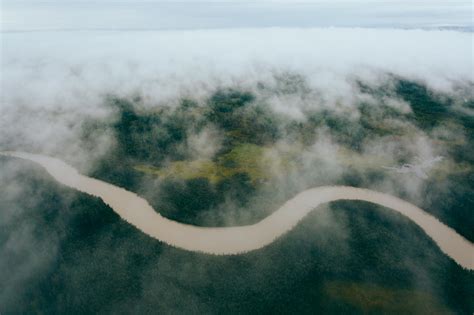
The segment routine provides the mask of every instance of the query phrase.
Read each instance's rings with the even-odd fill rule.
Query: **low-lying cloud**
[[[2,33],[1,117],[2,132],[0,143],[4,144],[18,138],[20,142],[39,143],[45,148],[59,144],[65,149],[74,137],[76,125],[87,116],[109,116],[111,111],[103,106],[105,95],[129,97],[140,96],[144,105],[149,107],[172,103],[185,96],[203,100],[218,87],[236,86],[252,90],[261,82],[271,85],[278,75],[286,72],[299,74],[305,79],[310,92],[297,91],[288,95],[270,95],[270,101],[276,110],[298,116],[302,107],[327,107],[333,110],[349,107],[362,96],[354,87],[354,78],[376,85],[383,81],[388,73],[423,82],[430,88],[450,92],[460,84],[473,83],[472,43],[472,34],[444,31],[354,29],[267,29],[146,32],[147,33],[125,32],[42,33],[38,34],[18,33]],[[391,104],[407,109],[403,104],[394,99]]]

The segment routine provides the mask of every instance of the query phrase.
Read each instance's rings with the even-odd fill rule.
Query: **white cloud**
[[[268,78],[274,70],[293,71],[306,76],[311,86],[323,89],[325,98],[335,98],[339,95],[350,93],[351,86],[345,81],[349,75],[357,74],[377,83],[379,70],[426,81],[431,87],[448,89],[457,81],[473,81],[472,34],[447,31],[350,29],[329,28],[325,29],[290,29],[272,28],[267,29],[212,30],[202,31],[122,32],[83,32],[72,35],[67,33],[13,33],[1,35],[3,44],[1,66],[2,107],[23,104],[42,106],[79,107],[95,107],[103,93],[127,94],[134,92],[140,92],[154,102],[173,97],[179,92],[187,91],[197,96],[218,85],[237,83],[243,85],[253,85],[256,81]]]
[[[298,117],[301,107],[322,106],[333,108],[336,104],[346,111],[361,98],[352,83],[355,76],[373,84],[384,80],[385,72],[423,81],[432,88],[450,91],[459,82],[473,82],[472,34],[448,31],[396,30],[345,28],[295,29],[270,28],[259,29],[141,32],[91,32],[67,33],[2,33],[0,124],[2,128],[0,143],[29,143],[49,154],[68,151],[69,155],[80,160],[84,151],[89,155],[91,148],[76,140],[81,128],[81,121],[87,117],[106,117],[109,113],[102,107],[106,93],[120,96],[141,95],[144,105],[153,106],[185,96],[204,99],[219,86],[239,86],[253,90],[259,82],[272,82],[275,74],[288,72],[302,74],[313,94],[303,99],[301,95],[270,97],[269,101],[279,111]],[[108,134],[95,138],[102,150],[94,150],[99,155],[107,148]],[[391,105],[402,108],[403,103]]]

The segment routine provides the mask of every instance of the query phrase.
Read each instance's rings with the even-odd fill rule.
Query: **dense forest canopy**
[[[232,86],[219,88],[204,98],[181,97],[169,104],[148,105],[139,94],[128,97],[111,95],[104,98],[103,105],[111,115],[81,120],[78,142],[93,152],[98,135],[109,135],[107,147],[86,171],[89,175],[123,187],[142,195],[164,216],[181,222],[205,226],[225,226],[251,224],[265,217],[287,199],[306,188],[323,185],[350,185],[391,192],[420,206],[473,242],[474,217],[470,214],[474,208],[474,129],[472,112],[474,100],[466,96],[465,88],[449,93],[432,90],[423,83],[392,75],[378,86],[357,79],[353,84],[359,96],[348,110],[342,103],[328,108],[302,75],[287,73],[276,76],[273,84],[261,82],[251,89]],[[420,229],[405,218],[386,209],[362,202],[336,202],[311,215],[293,231],[264,249],[239,256],[214,256],[186,252],[157,242],[126,223],[98,199],[67,189],[56,183],[39,168],[26,162],[1,157],[0,206],[0,239],[3,261],[0,282],[13,284],[1,295],[0,312],[15,313],[36,309],[46,313],[87,312],[148,312],[221,313],[228,312],[309,313],[315,310],[327,313],[469,313],[473,311],[474,273],[463,269],[443,254]],[[439,156],[444,158],[430,170],[427,180],[411,174],[400,174],[383,168]],[[274,106],[274,97],[287,100],[297,97],[302,104],[297,115]],[[0,144],[5,148],[35,151],[35,146],[25,143],[19,148],[8,142]]]

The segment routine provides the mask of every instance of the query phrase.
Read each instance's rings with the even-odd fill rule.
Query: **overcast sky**
[[[405,27],[409,28],[454,26],[472,29],[472,3],[468,0],[455,1],[421,0],[415,1],[347,0],[343,1],[313,0],[282,1],[270,0],[244,1],[219,0],[201,1],[195,0],[177,1],[87,0],[38,1],[2,0],[2,10],[1,31],[61,30],[131,30],[172,29],[282,27],[326,27],[330,26],[389,27]]]

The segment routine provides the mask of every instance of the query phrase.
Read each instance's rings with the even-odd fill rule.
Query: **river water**
[[[271,243],[279,237],[290,230],[311,211],[316,210],[319,205],[336,200],[362,200],[386,207],[402,214],[407,217],[424,230],[427,235],[432,238],[442,251],[464,268],[474,270],[474,244],[469,241],[428,213],[414,205],[391,195],[366,189],[344,186],[326,186],[313,188],[303,191],[288,201],[266,218],[252,225],[227,227],[200,227],[181,223],[167,219],[154,210],[147,201],[134,193],[105,182],[79,174],[77,170],[71,166],[58,159],[46,156],[21,152],[0,152],[0,155],[20,158],[34,162],[42,166],[53,177],[60,183],[77,190],[100,198],[107,204],[123,219],[148,235],[170,245],[187,250],[220,255],[237,254],[259,249]]]

